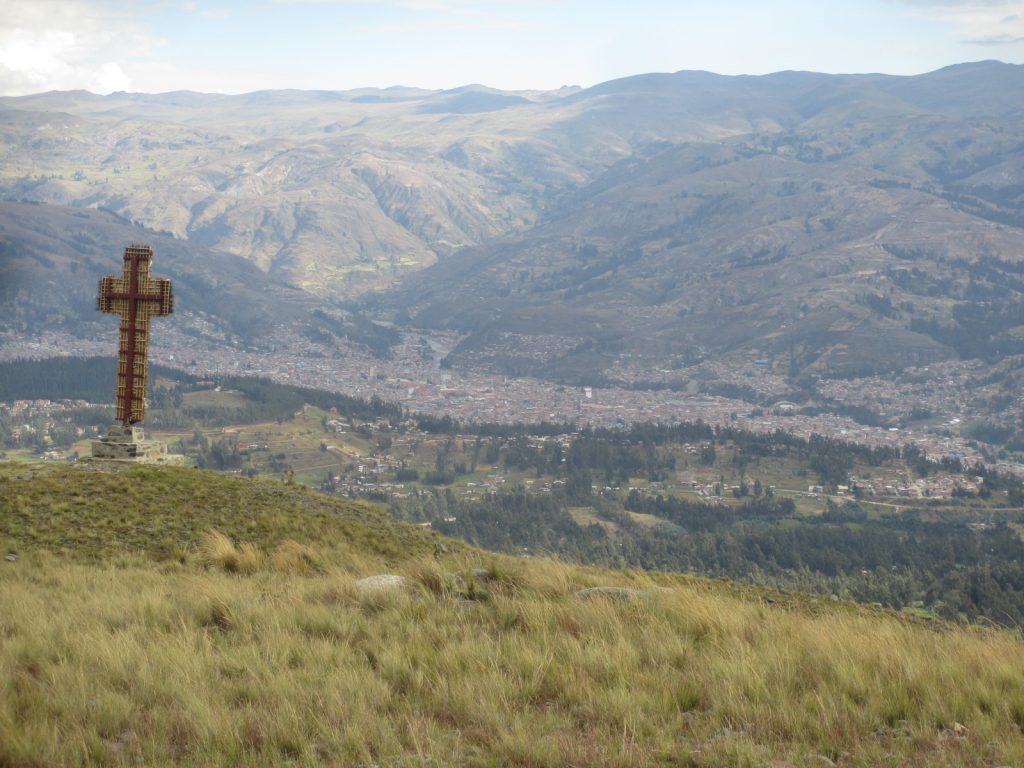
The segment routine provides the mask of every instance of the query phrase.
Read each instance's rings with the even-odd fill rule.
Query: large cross
[[[126,426],[144,419],[148,361],[147,357],[149,322],[150,317],[170,315],[173,310],[173,294],[170,280],[151,277],[150,272],[153,253],[149,246],[133,244],[124,249],[123,275],[102,277],[99,287],[98,309],[103,312],[119,314],[121,319],[116,403],[117,417]]]

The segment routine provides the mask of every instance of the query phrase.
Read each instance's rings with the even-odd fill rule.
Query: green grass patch
[[[250,399],[240,393],[232,391],[201,390],[185,393],[182,397],[185,407],[206,407],[241,408],[251,403]]]
[[[377,507],[368,504],[332,498],[302,487],[264,478],[245,478],[219,475],[188,468],[119,465],[110,463],[85,462],[81,463],[0,463],[0,535],[23,546],[64,553],[76,559],[103,560],[115,553],[140,553],[159,559],[180,557],[197,547],[204,530],[218,529],[269,550],[286,538],[296,538],[327,549],[344,544],[393,558],[413,556],[432,551],[440,540],[435,534],[398,524]]]

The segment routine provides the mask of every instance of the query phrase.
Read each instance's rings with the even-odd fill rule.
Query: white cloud
[[[992,46],[1024,45],[1024,4],[1019,0],[899,0],[905,4],[920,8],[930,18],[948,23],[955,28],[963,43],[971,45]]]
[[[1024,18],[1019,14],[1007,14],[1011,4],[1002,5],[966,7],[948,15],[947,19],[955,24],[965,43],[985,45],[1012,45],[1024,42]],[[1019,9],[1019,4],[1013,4],[1013,9]]]
[[[999,46],[1024,44],[1024,35],[996,34],[994,35],[988,35],[984,37],[964,40],[963,42],[968,44],[975,45],[997,47]]]
[[[51,90],[83,89],[101,93],[130,89],[132,84],[125,70],[126,60],[151,47],[153,43],[127,19],[108,7],[79,0],[17,0],[6,3],[0,18],[0,95],[20,95]]]

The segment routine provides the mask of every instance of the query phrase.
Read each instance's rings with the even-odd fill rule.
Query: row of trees
[[[115,357],[58,357],[39,360],[18,360],[0,363],[0,401],[47,399],[52,400],[77,399],[97,403],[112,402],[114,398],[117,361]],[[184,373],[155,364],[150,364],[151,379],[160,376],[168,376],[183,382],[194,382],[195,378]]]

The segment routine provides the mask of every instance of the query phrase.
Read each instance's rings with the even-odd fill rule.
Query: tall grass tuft
[[[290,539],[280,542],[271,556],[271,564],[274,570],[280,573],[307,576],[324,572],[324,564],[319,555],[310,547]]]
[[[236,546],[228,536],[214,529],[209,529],[203,533],[201,541],[200,551],[204,561],[208,566],[218,568],[227,573],[251,574],[257,571],[263,564],[265,559],[262,551],[257,545],[250,543],[242,543]]]
[[[438,562],[432,559],[419,558],[405,564],[402,569],[402,574],[412,582],[420,584],[430,593],[436,596],[441,596],[452,594],[455,589],[455,577],[451,574],[447,574]]]

